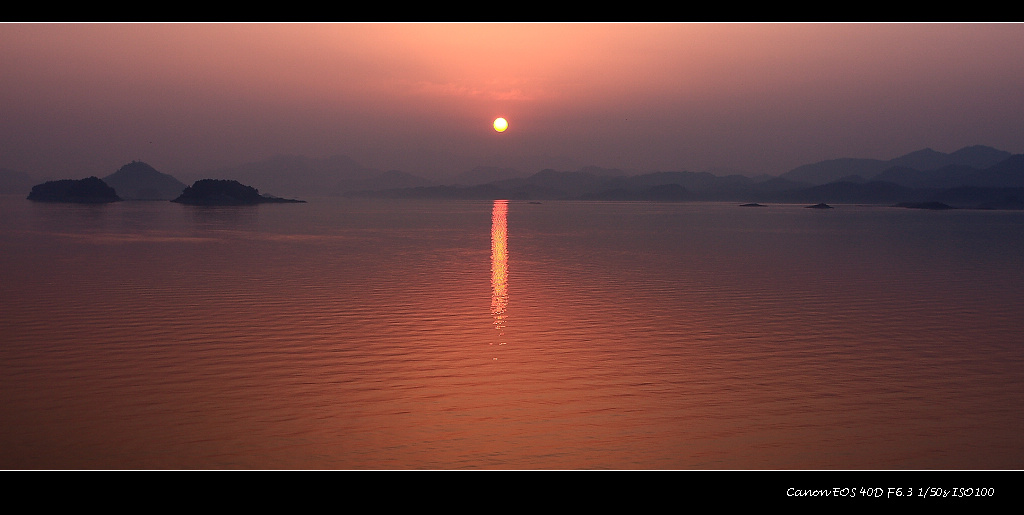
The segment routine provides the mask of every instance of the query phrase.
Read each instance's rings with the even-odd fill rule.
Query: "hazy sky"
[[[441,169],[459,172],[476,165],[529,167],[539,155],[568,166],[594,165],[642,171],[738,168],[747,173],[779,174],[801,164],[837,157],[890,158],[927,147],[945,152],[980,143],[1016,153],[1024,153],[1024,24],[577,24],[0,24],[0,166],[63,179],[107,175],[134,158],[178,175],[290,153],[319,158],[344,153],[369,166],[419,172]],[[497,134],[490,125],[498,115],[509,119],[509,130]]]

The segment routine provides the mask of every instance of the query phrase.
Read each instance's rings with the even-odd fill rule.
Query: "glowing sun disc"
[[[495,131],[499,132],[503,132],[507,129],[508,125],[507,121],[503,118],[499,117],[499,118],[495,119],[493,123],[493,127]]]

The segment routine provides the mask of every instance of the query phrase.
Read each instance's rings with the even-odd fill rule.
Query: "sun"
[[[499,117],[494,120],[493,125],[494,130],[498,132],[504,132],[508,127],[508,123],[505,118]]]

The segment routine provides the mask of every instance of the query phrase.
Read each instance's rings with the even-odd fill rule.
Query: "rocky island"
[[[94,176],[78,180],[69,179],[50,181],[33,186],[28,196],[28,200],[43,202],[90,203],[103,203],[116,202],[122,200],[114,189],[97,177]]]
[[[234,180],[202,179],[185,188],[180,195],[171,202],[193,205],[222,206],[235,205],[254,205],[264,203],[305,203],[303,200],[286,199],[267,195],[261,195],[256,188],[242,184]]]

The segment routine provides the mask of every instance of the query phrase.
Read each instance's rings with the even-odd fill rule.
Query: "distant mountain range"
[[[979,145],[966,147],[949,154],[936,151],[928,148],[907,154],[890,160],[862,159],[849,158],[828,160],[798,167],[779,176],[785,179],[817,185],[840,181],[861,182],[868,180],[886,181],[908,186],[921,187],[953,187],[963,185],[957,183],[963,175],[970,174],[972,170],[989,168],[1010,158],[1011,153]]]
[[[0,194],[26,194],[38,181],[34,179],[28,174],[24,172],[0,168]]]
[[[749,202],[806,203],[913,204],[940,202],[957,207],[1024,209],[1024,155],[1018,155],[984,146],[970,146],[949,154],[926,149],[890,160],[856,159],[835,159],[802,166],[776,177],[764,176],[753,178],[741,175],[720,176],[705,172],[675,171],[628,175],[620,171],[592,167],[573,171],[543,170],[533,175],[467,186],[451,185],[354,192],[349,195],[403,198],[443,198],[476,199],[501,198],[528,200],[559,199],[595,200],[725,201]]]
[[[1018,209],[1024,207],[1024,154],[1014,154],[986,146],[970,146],[948,154],[927,148],[889,160],[842,158],[804,165],[777,176],[716,175],[708,172],[666,171],[631,175],[621,170],[591,167],[568,171],[547,169],[531,174],[509,168],[479,167],[457,174],[443,184],[397,170],[382,171],[365,167],[344,155],[316,159],[299,156],[279,156],[256,162],[204,172],[200,177],[235,180],[276,196],[350,196],[399,198],[508,199],[537,200],[552,199],[773,202],[798,203],[855,203],[878,204],[941,202],[958,207],[994,207]],[[132,162],[104,179],[124,198],[175,198],[186,187],[182,182],[141,162]],[[0,192],[26,191],[26,174],[0,169]]]
[[[261,161],[213,170],[203,173],[204,178],[230,179],[254,186],[261,191],[280,196],[324,196],[341,195],[350,191],[404,188],[432,185],[432,181],[407,173],[395,170],[383,171],[364,167],[350,158],[342,155],[325,158],[311,158],[300,156],[277,156]]]

